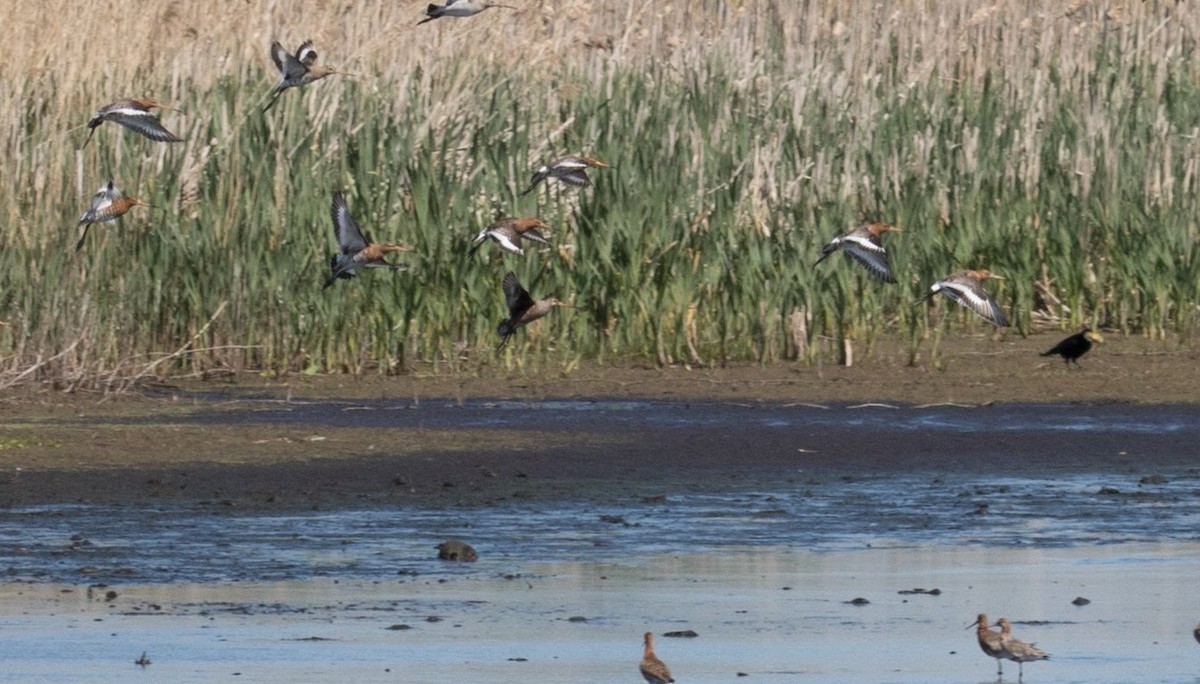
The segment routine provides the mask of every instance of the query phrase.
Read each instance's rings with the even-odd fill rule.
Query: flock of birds
[[[863,224],[833,238],[823,247],[821,256],[814,265],[818,265],[836,251],[841,250],[859,264],[872,276],[887,283],[897,282],[882,241],[882,235],[891,232],[902,232],[900,228],[884,223]],[[917,304],[927,300],[940,293],[999,328],[1010,326],[1004,310],[983,286],[987,280],[1004,280],[1000,276],[985,269],[957,271],[932,284],[928,293]],[[1088,352],[1095,343],[1103,342],[1103,336],[1089,328],[1072,335],[1041,355],[1045,356],[1060,355],[1068,366],[1073,362],[1078,366],[1078,359]]]
[[[331,212],[338,251],[331,259],[331,273],[323,287],[328,288],[339,279],[351,279],[360,268],[406,269],[406,264],[388,262],[388,253],[408,251],[404,246],[371,242],[355,222],[340,191],[334,191]],[[983,286],[986,281],[1004,279],[987,269],[957,271],[932,284],[926,296],[918,304],[940,293],[1001,329],[1010,323],[1003,309]],[[824,247],[816,265],[840,249],[852,258],[872,276],[887,283],[897,282],[881,239],[884,234],[901,230],[884,222],[860,225],[832,239]],[[181,142],[181,138],[166,129],[152,110],[173,108],[152,98],[121,99],[99,109],[89,121],[85,148],[98,126],[107,121],[119,124],[152,140],[165,143]],[[281,76],[262,112],[267,113],[287,89],[303,87],[333,74],[350,75],[317,62],[318,56],[311,41],[305,41],[292,54],[276,40],[270,45],[270,56]],[[566,305],[555,297],[535,300],[510,271],[501,280],[509,315],[498,327],[502,347],[518,328],[549,314],[554,308]],[[523,241],[550,246],[550,241],[541,231],[549,226],[534,218],[504,218],[486,227],[475,239],[472,254],[488,238],[503,251],[523,256]],[[111,180],[94,194],[90,208],[79,219],[80,236],[76,249],[82,249],[90,225],[114,221],[136,206],[149,206],[138,198],[124,196]],[[569,186],[589,186],[588,168],[605,168],[607,164],[589,156],[565,156],[538,168],[522,195],[528,194],[542,181],[553,178]],[[428,4],[425,17],[418,25],[443,17],[469,17],[493,7],[514,8],[488,0],[447,0],[444,5]],[[1088,328],[1061,342],[1042,356],[1061,355],[1067,365],[1077,360],[1103,338]]]
[[[359,269],[389,269],[398,271],[407,269],[407,264],[388,261],[387,254],[409,251],[406,246],[372,242],[358,225],[350,211],[343,192],[335,190],[332,195],[331,215],[338,251],[331,257],[331,271],[322,288],[328,288],[338,280],[353,278]],[[154,110],[174,110],[170,106],[155,99],[146,97],[121,99],[98,109],[88,122],[89,134],[82,147],[86,147],[98,127],[107,121],[122,126],[156,142],[167,143],[181,142],[182,138],[167,130]],[[303,87],[333,74],[350,75],[346,72],[317,63],[318,55],[311,41],[305,40],[292,54],[278,40],[271,43],[269,54],[281,76],[262,111],[267,113],[287,89]],[[570,306],[553,296],[542,299],[534,299],[510,270],[502,279],[502,288],[509,315],[498,327],[501,348],[518,329],[548,314],[556,307]],[[549,246],[551,241],[541,232],[550,226],[535,218],[503,218],[484,228],[475,239],[471,254],[489,239],[505,252],[524,255],[522,243],[527,241]],[[93,196],[90,208],[81,216],[77,224],[79,236],[75,251],[83,249],[90,226],[115,221],[135,207],[150,205],[140,199],[124,195],[110,179]],[[605,163],[592,157],[569,155],[545,164],[536,170],[522,196],[531,192],[543,181],[555,179],[569,186],[584,187],[591,185],[588,168],[607,168]],[[428,4],[425,17],[418,25],[443,17],[469,17],[492,7],[514,8],[487,0],[448,0],[444,5]]]

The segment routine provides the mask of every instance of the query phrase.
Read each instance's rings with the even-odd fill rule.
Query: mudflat
[[[0,503],[199,501],[244,509],[403,502],[424,505],[482,505],[511,496],[571,497],[632,481],[711,479],[712,473],[769,472],[778,468],[906,468],[911,457],[986,465],[999,455],[1028,469],[1092,459],[1187,459],[1193,449],[1174,434],[1122,436],[1082,428],[1023,440],[1018,432],[998,440],[968,433],[892,431],[884,424],[868,430],[846,423],[798,433],[727,424],[670,429],[636,421],[637,406],[622,414],[621,429],[608,429],[604,415],[577,425],[543,426],[538,413],[557,402],[634,401],[647,405],[713,403],[731,407],[847,411],[868,403],[907,409],[944,403],[984,412],[992,404],[1069,405],[1119,418],[1123,406],[1196,404],[1196,353],[1180,340],[1161,341],[1112,336],[1071,368],[1058,358],[1037,356],[1064,336],[1056,333],[1027,338],[963,336],[943,342],[936,368],[925,358],[910,366],[905,345],[881,340],[851,368],[825,364],[733,364],[711,368],[657,367],[646,365],[585,365],[568,369],[550,362],[451,369],[418,368],[404,375],[337,376],[166,382],[118,396],[35,388],[13,389],[0,398]],[[423,408],[487,404],[491,402],[523,402],[505,414],[521,418],[494,425],[478,420],[428,420]]]

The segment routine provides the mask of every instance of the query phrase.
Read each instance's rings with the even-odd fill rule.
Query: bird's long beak
[[[979,624],[979,620],[977,619],[971,623],[964,628],[965,629],[969,629],[978,625]]]
[[[132,201],[134,206],[151,207],[150,204],[142,200],[134,198]]]

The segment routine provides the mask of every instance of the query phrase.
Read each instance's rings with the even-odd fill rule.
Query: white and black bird
[[[105,121],[110,121],[129,129],[157,142],[173,143],[183,141],[179,137],[167,130],[155,114],[151,110],[155,108],[170,110],[174,108],[152,98],[129,98],[115,101],[97,110],[88,122],[89,134],[82,148],[87,146],[98,127]]]
[[[902,232],[900,228],[884,223],[860,225],[832,239],[823,247],[821,257],[815,262],[814,267],[839,249],[846,253],[861,265],[873,276],[889,283],[895,283],[896,279],[890,265],[886,251],[882,244],[881,237],[886,232]]]
[[[933,284],[928,295],[922,301],[931,298],[939,292],[975,313],[997,327],[1007,327],[1009,322],[1004,312],[992,296],[985,290],[983,283],[988,279],[1004,280],[1001,276],[996,275],[985,269],[956,272]]]
[[[426,11],[426,18],[420,21],[417,26],[441,17],[467,17],[472,16],[492,7],[512,9],[516,8],[489,0],[447,0],[444,5],[428,4]]]
[[[527,240],[549,246],[550,242],[539,230],[544,229],[550,229],[548,225],[538,219],[528,218],[505,218],[494,222],[482,230],[473,240],[473,245],[467,254],[474,254],[487,239],[493,240],[502,250],[523,256],[524,251],[520,244],[523,240]]]
[[[584,187],[591,185],[591,181],[587,173],[587,168],[607,168],[607,164],[595,158],[583,156],[566,156],[551,162],[538,168],[533,175],[529,186],[519,194],[524,195],[529,193],[540,183],[548,178],[553,178],[569,185]]]
[[[77,227],[81,230],[76,247],[76,252],[80,250],[84,245],[89,228],[93,224],[111,222],[122,216],[135,206],[150,206],[145,202],[136,198],[123,196],[112,180],[102,187],[93,195],[90,208],[78,219]]]
[[[272,92],[270,100],[263,110],[263,114],[270,109],[285,90],[304,86],[333,74],[350,75],[344,72],[315,63],[318,57],[311,40],[306,40],[298,48],[293,56],[277,41],[272,42],[270,49],[270,57],[282,76]]]

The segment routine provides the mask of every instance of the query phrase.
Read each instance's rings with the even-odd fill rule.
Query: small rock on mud
[[[468,544],[459,540],[451,539],[437,545],[439,560],[467,562],[473,562],[477,560],[477,554],[474,548]]]

